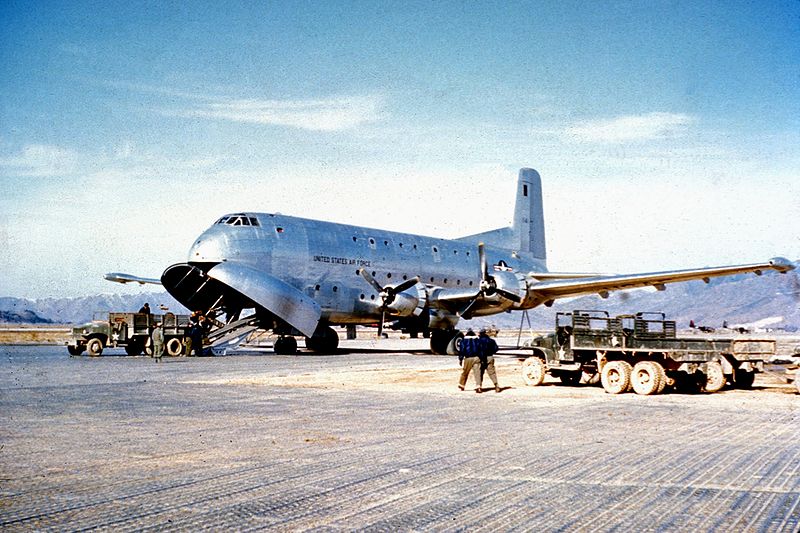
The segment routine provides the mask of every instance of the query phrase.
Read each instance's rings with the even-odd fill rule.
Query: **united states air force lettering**
[[[357,258],[334,257],[323,255],[313,255],[313,262],[319,262],[333,264],[350,265],[354,265],[362,267],[367,267],[371,266],[371,261]]]

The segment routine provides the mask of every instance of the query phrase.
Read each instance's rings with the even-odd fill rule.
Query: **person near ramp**
[[[487,372],[494,385],[494,390],[499,393],[501,389],[499,385],[495,366],[494,355],[498,350],[497,344],[493,339],[489,337],[485,329],[481,329],[479,333],[479,337],[473,341],[477,346],[477,354],[480,361],[479,374],[477,381],[477,392],[482,392],[482,384],[484,372]]]
[[[153,357],[156,362],[160,362],[163,355],[164,349],[164,335],[161,322],[157,322],[154,327],[152,334]]]
[[[462,367],[458,387],[463,392],[470,373],[471,371],[476,385],[476,392],[481,392],[480,387],[481,372],[480,368],[481,364],[478,354],[478,339],[473,337],[474,333],[468,332],[467,336],[462,339],[458,350],[459,362]]]

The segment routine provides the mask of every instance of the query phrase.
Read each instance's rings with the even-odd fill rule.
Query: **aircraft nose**
[[[227,260],[230,252],[226,236],[217,232],[207,232],[198,237],[190,249],[188,260],[190,262],[219,263]]]

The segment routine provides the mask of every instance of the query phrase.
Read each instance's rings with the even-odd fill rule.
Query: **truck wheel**
[[[639,361],[633,368],[631,375],[631,382],[634,392],[641,395],[651,395],[657,393],[660,383],[660,376],[658,370],[651,361]]]
[[[736,388],[743,389],[748,389],[752,388],[755,376],[755,373],[751,371],[736,370],[734,374],[734,384]]]
[[[540,357],[532,356],[524,360],[522,364],[522,375],[525,383],[530,386],[537,386],[543,383],[546,373],[546,366],[544,362]]]
[[[651,361],[652,364],[656,369],[659,375],[659,385],[656,394],[661,394],[665,389],[668,383],[668,378],[665,370],[662,364],[655,361]]]
[[[69,354],[73,356],[77,356],[82,354],[84,350],[84,346],[76,346],[68,345],[67,348]]]
[[[142,348],[140,344],[136,342],[131,342],[125,346],[126,353],[130,356],[136,356],[142,353]]]
[[[183,345],[180,340],[181,339],[176,338],[172,338],[167,341],[166,346],[166,351],[169,356],[174,357],[181,355],[183,349]]]
[[[624,361],[609,361],[603,368],[601,375],[601,380],[603,387],[608,394],[619,394],[627,391],[630,384],[632,368],[630,364]]]
[[[725,386],[726,380],[722,366],[718,361],[711,361],[706,366],[706,383],[705,388],[706,392],[711,393],[717,392]]]
[[[795,371],[795,386],[796,388],[798,393],[800,393],[800,369],[799,369]]]
[[[103,350],[103,344],[101,340],[97,338],[93,338],[88,340],[86,346],[88,355],[92,357],[96,357],[101,355]]]

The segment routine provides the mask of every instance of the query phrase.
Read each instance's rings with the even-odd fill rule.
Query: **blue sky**
[[[156,278],[167,265],[183,260],[194,237],[224,212],[251,210],[283,213],[454,238],[509,223],[517,170],[524,165],[536,168],[543,176],[550,269],[558,270],[639,271],[758,261],[780,254],[800,259],[800,5],[796,2],[255,2],[251,3],[77,2],[5,2],[0,5],[0,285],[0,295],[32,298],[141,290],[102,281],[104,271],[127,271]]]

